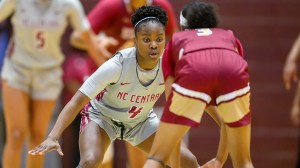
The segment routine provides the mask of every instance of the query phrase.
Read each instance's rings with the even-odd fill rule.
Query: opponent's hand
[[[295,126],[299,126],[300,124],[300,108],[298,104],[297,104],[293,105],[293,106],[291,110],[291,114],[290,112],[292,122]]]
[[[51,151],[56,150],[59,154],[59,155],[63,156],[64,155],[58,142],[58,141],[48,137],[45,141],[36,147],[29,151],[28,150],[28,154],[33,155],[43,155]]]
[[[213,159],[209,161],[200,167],[201,168],[222,168],[222,165],[220,161],[219,161],[215,158],[213,158]]]
[[[98,49],[101,53],[101,56],[108,59],[112,56],[113,53],[110,53],[108,50],[108,48],[113,46],[117,46],[119,43],[115,38],[111,37],[102,37],[98,39]]]
[[[284,67],[283,72],[283,81],[286,89],[289,90],[291,87],[291,83],[292,81],[297,82],[298,78],[297,71],[297,63],[293,61],[287,61]]]

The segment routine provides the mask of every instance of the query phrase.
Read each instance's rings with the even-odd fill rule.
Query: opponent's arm
[[[288,56],[287,57],[283,70],[283,81],[286,89],[289,90],[291,87],[291,83],[292,79],[295,83],[298,79],[298,75],[297,73],[298,69],[297,66],[297,62],[300,56],[300,35],[299,33],[298,37],[294,43],[291,50],[290,51]]]
[[[298,82],[297,88],[294,98],[292,106],[291,113],[290,112],[292,122],[295,126],[299,126],[300,124],[300,83]]]

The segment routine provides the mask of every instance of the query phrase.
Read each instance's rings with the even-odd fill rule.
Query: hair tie
[[[180,25],[187,27],[188,26],[188,22],[186,18],[182,15],[182,12],[180,12]]]

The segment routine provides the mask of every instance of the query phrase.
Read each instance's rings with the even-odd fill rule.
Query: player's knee
[[[8,142],[8,144],[12,144],[12,146],[14,146],[16,148],[22,147],[25,140],[26,135],[26,131],[22,129],[13,129],[10,135],[9,133],[8,135],[12,136],[9,138],[8,139],[12,140]]]

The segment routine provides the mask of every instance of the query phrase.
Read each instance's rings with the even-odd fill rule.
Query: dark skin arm
[[[58,142],[58,140],[64,130],[68,127],[78,114],[83,106],[89,102],[90,100],[88,97],[79,91],[77,91],[75,95],[72,98],[61,111],[55,124],[53,128],[48,136],[46,140],[39,145],[28,152],[28,154],[35,155],[42,155],[49,152],[53,150],[57,150],[57,151],[62,157],[63,153],[60,146]]]

